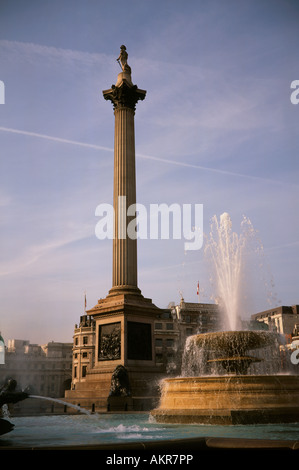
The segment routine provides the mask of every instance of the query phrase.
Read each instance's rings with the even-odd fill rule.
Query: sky
[[[103,99],[102,92],[116,82],[120,69],[116,61],[122,44],[126,45],[134,84],[147,91],[146,100],[138,103],[135,118],[137,201],[147,207],[151,204],[203,204],[203,233],[208,237],[212,218],[228,211],[235,232],[239,233],[243,217],[250,219],[264,250],[249,255],[246,282],[247,293],[242,308],[243,317],[280,305],[298,305],[299,225],[298,209],[299,195],[299,106],[290,101],[292,81],[298,80],[299,3],[295,0],[132,0],[124,1],[87,0],[0,0],[0,80],[5,86],[5,103],[0,105],[0,330],[4,339],[26,339],[33,343],[43,344],[49,341],[72,342],[73,328],[84,312],[84,294],[90,309],[112,288],[112,240],[98,240],[94,230],[99,219],[94,212],[100,203],[113,204],[113,178],[114,115],[111,103]],[[151,298],[158,307],[166,308],[170,301],[178,303],[182,297],[188,302],[212,302],[214,294],[204,250],[184,251],[184,240],[138,240],[138,284],[144,296]],[[198,281],[200,286],[200,298],[196,297]]]

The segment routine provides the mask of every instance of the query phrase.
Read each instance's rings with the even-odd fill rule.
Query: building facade
[[[169,308],[158,314],[155,323],[154,338],[155,336],[155,347],[156,363],[161,365],[166,374],[177,375],[181,374],[181,364],[186,340],[190,335],[215,331],[219,329],[220,322],[218,305],[214,304],[185,302],[183,297],[178,305],[170,304]]]
[[[70,388],[72,372],[72,343],[68,343],[50,342],[44,345],[32,344],[27,340],[10,339],[7,343],[5,354],[5,364],[0,365],[0,385],[3,386],[7,379],[11,378],[15,379],[21,389],[28,388],[32,394],[55,398],[63,397],[66,389]]]
[[[252,315],[250,319],[267,324],[270,331],[276,331],[281,334],[286,335],[293,336],[296,324],[299,324],[299,305],[294,305],[292,306],[281,306],[274,308]]]
[[[95,321],[91,316],[87,315],[81,316],[79,325],[75,325],[73,341],[73,357],[72,380],[72,388],[74,389],[77,383],[85,381],[86,376],[88,371],[90,371],[94,365],[95,355]]]

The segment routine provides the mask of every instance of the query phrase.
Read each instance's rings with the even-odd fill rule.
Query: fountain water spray
[[[83,408],[78,405],[73,404],[59,399],[49,397],[34,395],[29,394],[28,398],[32,398],[45,400],[62,404],[66,406],[68,406],[75,409],[84,414],[90,415],[92,414],[90,411]]]
[[[232,223],[229,214],[225,212],[221,215],[219,221],[215,215],[212,220],[210,235],[205,247],[205,254],[207,258],[211,263],[214,273],[215,280],[216,300],[219,303],[224,315],[224,321],[223,328],[231,330],[236,330],[240,327],[241,297],[242,277],[244,265],[244,257],[249,241],[256,233],[249,219],[244,217],[241,226],[241,232],[239,235],[232,231]]]

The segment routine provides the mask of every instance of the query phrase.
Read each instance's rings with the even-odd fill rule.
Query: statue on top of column
[[[120,51],[119,57],[116,59],[118,62],[123,71],[124,72],[131,73],[131,69],[127,62],[128,56],[128,54],[126,50],[126,46],[122,45],[120,47],[121,50]]]
[[[146,91],[144,90],[138,89],[138,87],[132,83],[131,74],[131,67],[127,64],[128,54],[126,51],[126,46],[122,45],[120,48],[120,55],[116,60],[119,64],[122,70],[118,75],[116,84],[111,86],[111,88],[103,91],[103,95],[105,100],[110,100],[113,104],[113,109],[126,108],[130,108],[135,111],[137,102],[144,99],[146,95]]]

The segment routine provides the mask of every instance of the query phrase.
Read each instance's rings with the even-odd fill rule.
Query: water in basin
[[[214,437],[237,438],[292,440],[299,440],[299,423],[283,424],[237,426],[193,425],[180,425],[160,424],[151,419],[147,413],[123,414],[109,414],[95,415],[63,415],[49,416],[15,417],[10,419],[15,426],[14,430],[10,433],[0,437],[0,446],[21,447],[65,446],[96,445],[112,443],[116,444],[129,442],[192,438],[199,437]]]

